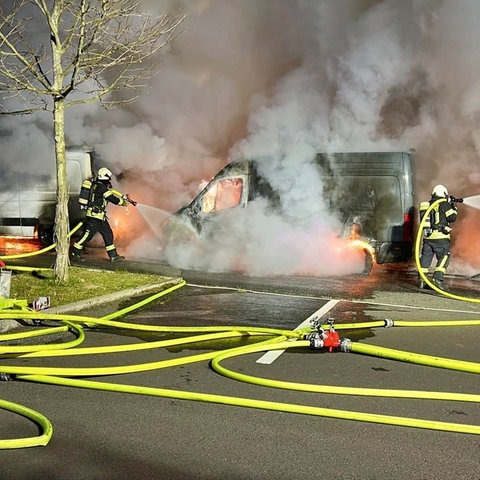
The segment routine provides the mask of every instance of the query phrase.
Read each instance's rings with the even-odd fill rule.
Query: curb
[[[52,313],[56,314],[73,313],[96,306],[102,305],[137,296],[156,290],[163,290],[175,285],[183,281],[179,276],[175,278],[171,278],[162,282],[128,289],[80,301],[69,304],[51,308],[44,310],[43,313]]]

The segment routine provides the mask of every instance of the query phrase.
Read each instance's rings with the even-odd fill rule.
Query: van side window
[[[202,201],[202,213],[212,213],[238,206],[241,200],[243,185],[243,179],[238,177],[234,177],[232,178],[224,178],[214,183],[204,195]]]

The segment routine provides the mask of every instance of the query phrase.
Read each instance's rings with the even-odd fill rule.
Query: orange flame
[[[27,253],[36,251],[40,249],[41,245],[38,239],[32,237],[10,236],[0,236],[0,255],[4,256],[21,254],[22,253]]]
[[[372,259],[375,259],[375,251],[373,247],[367,242],[359,239],[356,239],[351,241],[351,245],[358,248],[368,251],[369,253],[372,257]]]

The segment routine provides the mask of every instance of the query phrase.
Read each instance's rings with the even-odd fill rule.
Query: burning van
[[[341,237],[363,245],[367,255],[366,274],[371,268],[372,261],[381,264],[409,261],[412,257],[414,208],[413,191],[413,151],[396,152],[367,152],[319,153],[309,165],[314,168],[320,180],[323,203],[329,214],[336,215],[343,227],[339,233]],[[176,212],[166,226],[166,234],[170,244],[192,242],[209,235],[209,225],[220,221],[235,209],[247,209],[254,200],[262,198],[272,211],[288,209],[288,202],[283,202],[282,194],[267,177],[263,171],[259,162],[252,160],[239,160],[229,164],[219,172],[214,177],[190,203]]]

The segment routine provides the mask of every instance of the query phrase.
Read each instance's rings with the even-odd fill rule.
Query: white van
[[[25,237],[38,237],[43,244],[47,245],[52,243],[56,201],[56,175],[52,173],[36,183],[24,187],[21,181],[13,182],[8,190],[0,191],[0,235],[11,235]],[[66,153],[67,178],[70,195],[69,202],[69,212],[70,222],[74,227],[83,217],[78,202],[78,196],[83,179],[93,177],[93,160],[91,150],[83,149],[69,149]]]

